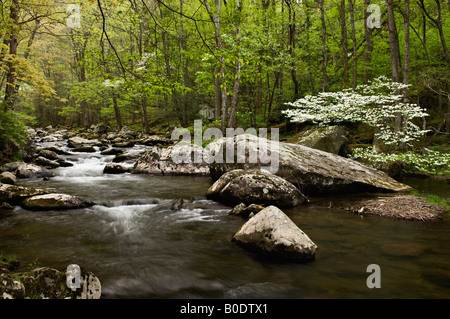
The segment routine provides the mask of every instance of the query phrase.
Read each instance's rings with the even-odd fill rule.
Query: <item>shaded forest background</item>
[[[99,124],[119,129],[126,125],[145,134],[153,130],[167,132],[178,126],[191,127],[195,119],[203,117],[205,126],[228,127],[272,127],[288,122],[281,112],[287,108],[286,104],[306,95],[351,88],[384,74],[396,82],[412,84],[406,94],[408,100],[425,108],[430,115],[419,124],[431,129],[423,145],[448,143],[450,131],[449,55],[450,3],[439,0],[391,0],[379,1],[359,0],[136,0],[83,0],[74,2],[41,0],[2,0],[0,4],[0,104],[0,137],[5,153],[9,142],[18,145],[26,143],[26,127],[64,126],[80,130]],[[369,29],[366,22],[372,11],[366,10],[371,3],[380,7],[380,25]]]

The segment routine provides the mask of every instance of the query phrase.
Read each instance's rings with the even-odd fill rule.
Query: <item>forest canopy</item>
[[[405,101],[426,109],[429,116],[416,123],[429,131],[427,144],[431,143],[430,138],[447,140],[450,133],[449,52],[450,4],[440,0],[387,0],[383,1],[355,0],[88,0],[73,1],[27,0],[1,0],[0,14],[0,104],[0,138],[20,144],[25,142],[26,126],[62,126],[85,129],[100,123],[118,129],[125,125],[145,133],[157,126],[167,128],[193,126],[193,120],[202,116],[212,127],[269,127],[288,122],[285,112],[296,101],[310,95],[354,89],[382,76],[408,87],[401,92]]]

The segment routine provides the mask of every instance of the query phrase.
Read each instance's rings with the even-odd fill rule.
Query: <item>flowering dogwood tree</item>
[[[354,89],[348,89],[338,92],[323,92],[313,96],[309,95],[294,102],[288,103],[292,108],[282,112],[292,120],[290,121],[300,123],[310,121],[327,125],[348,122],[363,122],[379,129],[375,135],[387,145],[408,145],[410,141],[418,140],[427,132],[412,122],[413,118],[421,118],[428,115],[425,110],[416,104],[403,102],[405,98],[401,93],[408,85],[391,81],[382,75],[366,85],[360,85]]]

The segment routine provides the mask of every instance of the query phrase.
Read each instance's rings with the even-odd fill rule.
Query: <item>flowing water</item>
[[[12,216],[0,219],[0,254],[14,255],[25,264],[31,263],[63,270],[70,264],[77,264],[98,276],[102,282],[102,298],[450,298],[450,219],[447,213],[442,220],[431,222],[401,221],[374,216],[363,217],[327,207],[332,198],[313,199],[311,204],[283,210],[319,247],[315,260],[304,263],[277,262],[266,260],[237,246],[231,239],[245,221],[241,218],[227,215],[231,208],[203,198],[212,181],[208,177],[131,175],[103,175],[104,164],[112,161],[113,156],[102,156],[99,151],[95,153],[62,156],[75,165],[54,170],[56,176],[47,181],[40,179],[21,180],[19,184],[80,196],[94,201],[98,205],[85,209],[54,212],[32,212],[16,207]],[[422,192],[435,194],[450,200],[450,185],[443,181],[410,179],[405,181]],[[366,280],[370,274],[366,271],[369,264],[378,264],[381,270],[381,288],[368,289]],[[144,150],[141,146],[127,150],[136,154]],[[172,205],[180,199],[184,199],[183,205]],[[351,202],[352,195],[346,199]]]

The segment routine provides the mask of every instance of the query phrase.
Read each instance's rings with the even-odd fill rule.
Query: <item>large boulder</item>
[[[69,155],[69,153],[65,151],[60,147],[56,145],[51,145],[53,146],[49,146],[44,149],[47,150],[59,155]]]
[[[26,209],[35,211],[58,210],[62,210],[82,208],[88,207],[93,205],[93,203],[85,199],[79,197],[66,194],[50,193],[51,194],[39,195],[30,197],[26,199],[22,202],[22,206]]]
[[[37,151],[37,156],[39,157],[43,157],[50,160],[54,160],[58,159],[58,157],[57,153],[51,150],[45,149],[41,149]]]
[[[301,145],[271,141],[264,138],[248,134],[244,134],[229,138],[223,138],[210,144],[210,148],[214,153],[225,154],[227,149],[234,152],[234,157],[221,162],[215,161],[210,165],[210,172],[213,179],[217,179],[225,173],[237,169],[266,169],[294,184],[306,194],[354,192],[375,191],[396,192],[410,189],[410,187],[396,181],[383,172],[364,165],[356,161],[333,154],[314,149]]]
[[[338,126],[325,126],[327,127],[308,128],[303,130],[287,140],[288,143],[298,144],[302,145],[327,152],[335,154],[339,154],[340,150],[344,145],[347,140],[347,135],[348,133],[344,127]]]
[[[274,206],[269,206],[258,213],[244,224],[238,232],[233,236],[233,241],[246,248],[259,251],[270,257],[294,260],[302,260],[314,258],[316,252],[317,246],[293,221],[278,208]]]
[[[144,152],[137,160],[133,168],[132,173],[139,174],[152,174],[175,175],[209,175],[209,166],[203,157],[203,148],[199,146],[187,144],[185,145],[176,145],[163,148],[157,147],[153,147]]]
[[[16,176],[20,178],[39,178],[52,177],[54,174],[47,169],[43,167],[33,164],[25,163],[23,163],[19,165],[15,171]]]
[[[87,139],[77,136],[75,136],[68,139],[68,147],[73,148],[82,147],[80,146],[87,145],[91,145],[98,144],[100,140],[96,139]]]
[[[60,165],[59,163],[53,160],[51,160],[47,158],[40,156],[35,160],[36,164],[40,165],[46,168],[50,168],[50,169],[59,167]]]
[[[233,170],[222,175],[208,190],[206,194],[207,198],[212,199],[231,206],[241,203],[244,203],[248,205],[253,203],[265,205],[277,205],[281,207],[292,207],[307,202],[306,197],[292,184],[280,177],[272,174],[266,171]]]
[[[21,205],[22,201],[30,197],[40,195],[49,194],[49,192],[45,190],[41,189],[36,189],[28,187],[19,186],[6,184],[0,184],[0,202],[6,202],[13,205]]]

